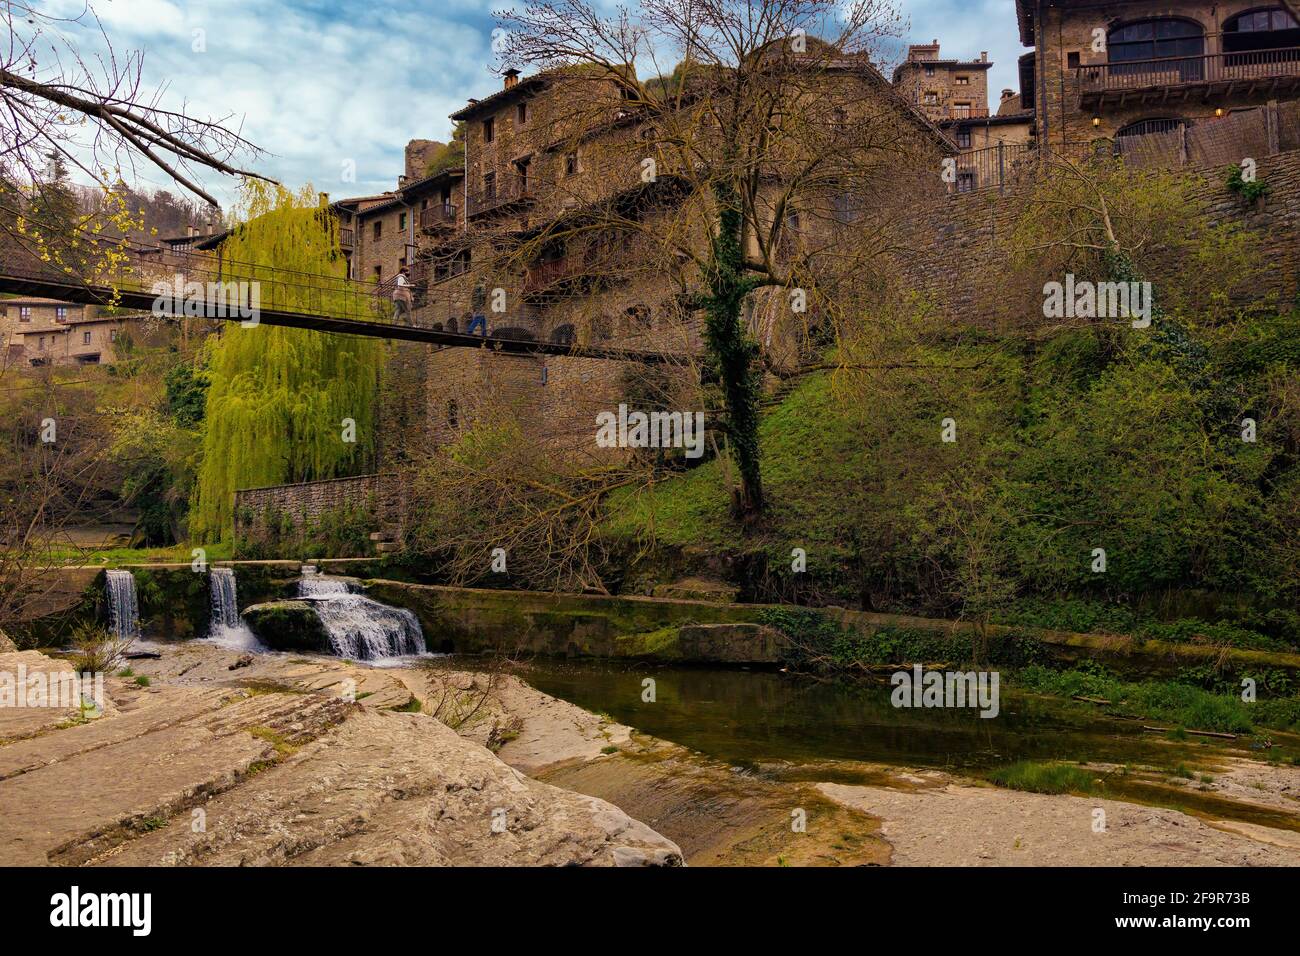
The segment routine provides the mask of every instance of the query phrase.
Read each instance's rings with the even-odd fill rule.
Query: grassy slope
[[[763,454],[762,470],[769,511],[764,541],[806,548],[811,555],[829,555],[840,550],[835,522],[842,485],[858,471],[860,450],[841,426],[828,374],[812,375],[763,418],[760,428]],[[610,502],[611,517],[605,529],[610,538],[627,540],[651,533],[658,543],[718,551],[736,550],[741,544],[741,529],[731,517],[724,462],[715,459],[679,477],[662,483],[649,493],[624,494]]]

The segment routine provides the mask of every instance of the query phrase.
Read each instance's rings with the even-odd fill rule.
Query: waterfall
[[[211,605],[212,609],[211,622],[211,630],[236,627],[240,624],[240,618],[237,601],[237,588],[234,570],[226,568],[213,568],[210,572]]]
[[[211,568],[209,578],[211,597],[211,616],[207,640],[224,647],[235,650],[260,651],[265,649],[252,632],[243,622],[238,605],[236,576],[232,568]]]
[[[421,627],[415,615],[409,610],[390,607],[358,593],[354,585],[346,579],[324,576],[305,566],[299,585],[299,598],[311,602],[330,639],[335,655],[365,661],[426,653],[426,647]]]
[[[106,592],[108,601],[111,632],[119,639],[136,638],[140,636],[138,602],[133,574],[129,571],[121,570],[107,570],[106,575]]]

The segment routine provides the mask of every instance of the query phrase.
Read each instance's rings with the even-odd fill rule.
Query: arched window
[[[1116,27],[1109,32],[1107,42],[1107,54],[1112,75],[1178,72],[1183,82],[1201,79],[1204,74],[1203,56],[1205,51],[1204,27],[1194,21],[1174,18],[1160,18],[1141,21]],[[1153,64],[1142,61],[1173,59],[1173,63]]]
[[[1223,28],[1222,42],[1226,65],[1233,66],[1294,61],[1299,58],[1296,48],[1300,48],[1300,25],[1290,13],[1281,7],[1271,7],[1240,14],[1226,21]]]
[[[1174,131],[1185,125],[1186,121],[1181,118],[1149,118],[1132,123],[1120,129],[1116,134],[1116,138],[1147,135],[1155,133],[1162,133]]]
[[[551,334],[550,340],[552,344],[563,345],[569,346],[574,344],[575,338],[575,330],[573,325],[566,323],[555,328]]]

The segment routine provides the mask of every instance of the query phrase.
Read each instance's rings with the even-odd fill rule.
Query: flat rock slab
[[[1234,823],[1234,833],[1177,811],[1103,799],[1038,794],[988,787],[952,785],[911,791],[824,783],[817,788],[834,801],[882,818],[882,835],[894,846],[893,864],[916,866],[1259,866],[1300,865],[1300,846],[1286,845],[1294,835],[1286,831],[1269,831],[1278,842],[1262,842]],[[1093,830],[1096,810],[1104,811],[1105,830]]]
[[[523,776],[428,716],[359,709],[342,725],[235,789],[205,803],[206,833],[193,833],[188,816],[138,839],[101,862],[114,865],[202,864],[207,865],[680,865],[682,856],[677,846],[604,801],[564,791]]]
[[[148,687],[114,677],[108,685],[116,710],[95,721],[50,725],[23,739],[0,741],[0,865],[137,865],[232,864],[681,865],[683,855],[675,844],[606,802],[529,779],[428,715],[391,711],[409,702],[414,690],[393,673],[328,659],[259,654],[249,661],[238,653],[195,642],[162,649],[162,659],[134,662],[134,670],[151,678]]]
[[[0,740],[14,740],[38,734],[71,721],[84,719],[83,710],[77,706],[62,707],[48,706],[0,706]],[[0,673],[15,683],[15,693],[22,695],[23,689],[19,684],[22,679],[39,677],[48,686],[51,681],[67,680],[76,673],[72,664],[66,660],[49,657],[36,651],[11,651],[0,655]],[[103,710],[108,715],[115,710],[110,696],[106,691]]]

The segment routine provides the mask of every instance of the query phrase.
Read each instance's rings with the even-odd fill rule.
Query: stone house
[[[1235,111],[1300,97],[1300,25],[1281,4],[1249,0],[1108,0],[1017,0],[1016,9],[1021,42],[1033,50],[1022,73],[1022,97],[1035,114],[1036,139],[1045,148],[1077,146],[1098,138],[1122,138],[1210,123]]]
[[[441,220],[418,233],[415,272],[417,288],[415,322],[432,327],[467,332],[479,298],[489,335],[564,343],[674,352],[688,359],[701,353],[701,316],[683,305],[686,289],[672,279],[682,265],[643,235],[674,235],[699,252],[707,246],[710,214],[675,194],[671,168],[649,183],[642,177],[648,161],[669,162],[647,144],[647,118],[630,106],[616,83],[573,71],[554,71],[523,78],[509,69],[498,92],[470,102],[450,118],[462,125],[465,158],[453,209],[454,227]],[[613,408],[631,392],[655,392],[666,408],[699,385],[699,370],[688,362],[671,372],[611,361],[565,356],[506,356],[484,350],[444,349],[430,355],[427,378],[430,435],[437,443],[452,439],[460,428],[494,408],[509,408],[508,416],[557,448],[572,447],[576,456],[589,452],[595,413]],[[938,169],[938,155],[950,149],[936,128],[900,99],[874,68],[855,61],[821,82],[856,84],[847,100],[887,114],[927,139]],[[768,354],[793,356],[800,329],[783,326],[761,302],[749,315]],[[799,243],[815,244],[819,216],[810,210],[789,214],[780,249],[768,253],[788,256]],[[764,195],[779,196],[780,182],[763,183]],[[751,255],[760,255],[756,230],[750,234]],[[846,114],[827,122],[849,127],[853,118]],[[619,219],[645,228],[619,228]]]
[[[943,59],[940,54],[941,47],[937,38],[931,44],[910,45],[906,59],[895,68],[892,82],[902,96],[936,124],[953,142],[962,153],[971,153],[1004,144],[1016,147],[1029,147],[1033,131],[1033,114],[1021,106],[1019,97],[1011,90],[1003,90],[1000,102],[995,110],[990,103],[987,74],[993,64],[982,51],[978,60]]]
[[[46,298],[23,297],[0,300],[0,355],[8,367],[32,367],[110,364],[119,358],[120,343],[126,335],[138,342],[145,333],[141,315],[101,315],[97,306],[74,304]]]

